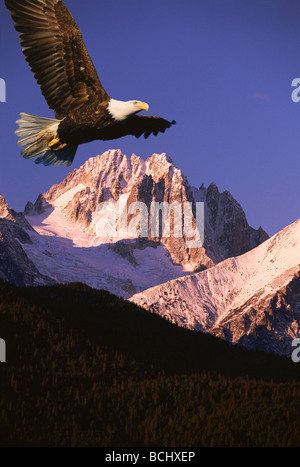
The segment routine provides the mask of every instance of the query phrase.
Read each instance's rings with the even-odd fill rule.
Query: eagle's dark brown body
[[[47,102],[50,109],[54,111],[56,119],[52,121],[27,114],[22,114],[17,133],[20,138],[18,143],[24,147],[22,155],[27,158],[36,157],[36,163],[70,165],[74,157],[78,145],[98,139],[103,140],[115,139],[127,135],[142,136],[156,135],[175,123],[153,116],[140,116],[135,114],[142,109],[137,109],[123,119],[115,118],[109,107],[111,99],[101,83],[85,45],[80,31],[74,19],[67,8],[61,0],[5,0],[6,5],[10,11],[16,28],[20,35],[20,41],[25,56]]]
[[[139,137],[143,134],[146,138],[152,133],[156,136],[160,130],[162,132],[176,122],[171,123],[159,117],[137,116],[132,116],[122,122],[117,122],[112,118],[107,109],[107,105],[100,104],[97,107],[90,109],[90,106],[75,111],[68,115],[60,124],[58,128],[58,135],[61,142],[70,145],[74,144],[79,145],[95,140],[111,140],[120,138],[129,134]]]

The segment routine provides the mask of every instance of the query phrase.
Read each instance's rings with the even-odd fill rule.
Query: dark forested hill
[[[215,337],[182,329],[166,321],[106,292],[93,290],[80,284],[22,289],[0,282],[0,335],[7,343],[7,364],[0,364],[0,445],[45,446],[193,446],[296,446],[300,444],[300,424],[298,415],[300,407],[300,368],[290,360],[233,346]]]

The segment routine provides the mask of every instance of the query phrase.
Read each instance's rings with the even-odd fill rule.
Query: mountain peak
[[[0,207],[5,206],[3,205],[7,205],[7,203],[2,195],[0,193]]]
[[[157,154],[159,153],[154,153],[153,155],[148,158],[146,162],[150,164],[155,164],[167,167],[171,165],[174,165],[172,158],[165,153]]]
[[[165,173],[169,171],[171,167],[175,167],[172,159],[166,153],[162,153],[160,154],[154,153],[153,155],[149,157],[146,161],[147,167],[147,172],[152,173],[150,174],[156,176],[154,175],[160,176]]]
[[[41,214],[47,206],[87,233],[93,238],[92,244],[104,242],[96,238],[97,224],[97,210],[100,203],[106,202],[117,203],[122,195],[128,196],[128,204],[144,202],[149,212],[152,202],[171,204],[178,201],[184,208],[184,203],[191,203],[194,217],[192,221],[195,225],[196,202],[205,202],[205,237],[203,246],[188,250],[184,234],[179,239],[172,236],[164,238],[158,237],[168,251],[174,263],[187,267],[189,271],[198,270],[209,267],[231,256],[242,254],[258,245],[268,237],[262,230],[259,232],[249,226],[244,213],[237,201],[227,192],[221,194],[213,181],[207,189],[198,190],[191,187],[187,179],[174,164],[171,157],[164,153],[159,154],[155,153],[145,160],[135,154],[130,157],[124,155],[120,149],[114,149],[105,152],[101,155],[89,159],[79,168],[72,171],[59,185],[54,185],[37,200],[36,205],[28,204],[26,208],[26,215]],[[128,223],[133,219],[128,213]],[[51,219],[55,217],[53,212]],[[147,239],[153,240],[151,236]]]
[[[0,195],[0,218],[5,218],[10,215],[10,209],[7,203],[2,195]]]
[[[14,222],[14,223],[21,219],[25,222],[26,222],[23,216],[23,214],[19,213],[17,213],[11,208],[10,207],[2,195],[0,195],[0,219],[4,219],[8,221]]]
[[[265,351],[270,351],[284,355],[291,355],[291,341],[300,334],[299,319],[300,305],[299,284],[300,262],[300,220],[298,220],[244,255],[228,259],[205,271],[177,279],[155,287],[132,297],[130,300],[139,305],[159,314],[177,324],[190,329],[205,331],[226,339],[233,343],[238,343],[249,348],[259,348]]]
[[[6,281],[13,283],[19,286],[29,286],[54,283],[48,277],[41,275],[32,260],[30,260],[23,248],[32,244],[30,236],[34,231],[22,213],[18,213],[11,209],[1,194],[0,196],[0,255],[1,259],[0,264],[0,279]]]

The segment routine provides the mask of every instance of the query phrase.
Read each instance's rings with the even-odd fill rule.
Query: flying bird
[[[148,104],[137,100],[123,101],[111,98],[103,87],[85,45],[79,28],[70,12],[61,0],[4,0],[11,13],[15,28],[19,32],[21,48],[48,105],[55,112],[55,119],[44,118],[21,112],[16,132],[19,145],[23,147],[21,154],[26,159],[35,158],[36,164],[71,166],[79,145],[96,140],[112,140],[128,135],[147,138],[151,134],[156,136],[159,132],[163,133],[175,123],[156,116],[137,115],[140,111],[149,109]]]

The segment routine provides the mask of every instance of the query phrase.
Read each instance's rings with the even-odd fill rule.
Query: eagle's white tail
[[[56,151],[49,148],[49,143],[56,137],[58,128],[61,121],[32,115],[25,113],[20,113],[21,119],[17,121],[19,127],[15,133],[19,137],[18,144],[23,147],[22,156],[27,159],[36,158],[35,163],[38,164],[43,164],[47,166],[52,164],[57,166],[63,164],[67,166],[70,166],[74,158],[78,146],[66,147]]]

